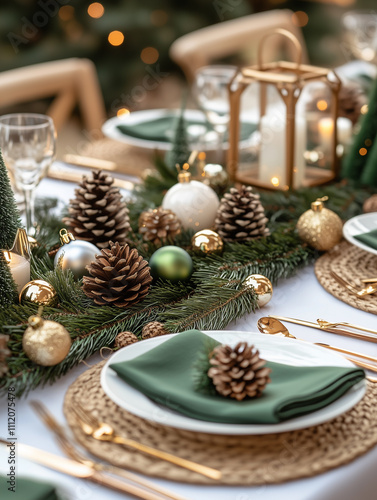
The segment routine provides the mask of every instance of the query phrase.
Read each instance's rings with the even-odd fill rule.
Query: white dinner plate
[[[130,114],[111,118],[105,122],[101,129],[104,135],[112,139],[120,141],[130,145],[148,149],[157,149],[161,151],[169,151],[171,148],[171,142],[147,140],[130,136],[120,131],[117,126],[124,124],[131,125],[152,121],[162,117],[169,113],[179,116],[181,110],[167,109],[153,109],[131,112]],[[206,132],[204,142],[202,136],[206,121],[205,115],[200,110],[186,109],[184,115],[187,120],[195,121],[203,123],[203,127],[195,124],[189,125],[187,131],[191,149],[199,149],[205,151],[212,151],[217,150],[216,133],[213,131]],[[249,144],[249,140],[240,141],[240,146],[245,147]],[[173,141],[174,137],[174,130],[171,130],[171,137],[167,137],[167,141]],[[224,142],[223,147],[225,151],[228,147],[228,143]],[[249,116],[246,121],[250,121],[253,119]]]
[[[101,377],[101,386],[109,398],[122,408],[144,419],[168,426],[193,431],[218,434],[238,435],[264,434],[289,431],[308,427],[319,424],[334,418],[350,409],[359,402],[365,393],[366,383],[362,381],[353,386],[346,394],[331,404],[322,409],[312,413],[276,424],[263,425],[249,424],[231,424],[210,422],[196,419],[177,413],[156,403],[143,394],[126,383],[110,368],[110,364],[117,363],[132,359],[148,351],[172,338],[175,334],[171,334],[142,341],[128,346],[116,352],[107,362],[102,370]],[[318,346],[298,340],[265,335],[257,333],[230,331],[213,331],[205,333],[220,342],[235,346],[240,341],[246,341],[253,344],[259,349],[261,356],[268,360],[298,366],[331,366],[354,367],[352,363],[334,352]]]
[[[354,236],[360,234],[371,231],[377,229],[377,213],[369,213],[356,216],[350,219],[344,224],[343,229],[343,234],[346,240],[352,244],[366,251],[377,255],[377,250],[370,247],[366,245],[354,238]]]

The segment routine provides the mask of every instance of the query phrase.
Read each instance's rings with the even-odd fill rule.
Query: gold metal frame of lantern
[[[304,86],[312,82],[322,82],[330,89],[330,116],[333,124],[337,124],[338,110],[338,96],[341,84],[339,77],[331,70],[324,68],[301,64],[302,48],[297,38],[290,32],[284,29],[278,29],[267,34],[262,38],[258,48],[258,64],[254,66],[244,67],[237,72],[228,86],[230,102],[229,147],[227,165],[228,172],[232,182],[237,182],[267,189],[287,189],[295,187],[295,155],[296,105]],[[259,131],[262,118],[266,114],[267,101],[267,85],[275,86],[285,105],[285,164],[282,168],[286,182],[267,182],[259,180],[259,160],[254,162],[247,172],[240,172],[239,165],[239,151],[241,96],[248,86],[254,83],[260,83],[260,100]],[[329,141],[328,161],[329,169],[306,166],[305,171],[305,176],[301,184],[305,186],[315,186],[330,182],[338,175],[337,140],[337,126],[332,126]],[[266,39],[275,34],[280,34],[289,39],[296,46],[297,54],[295,62],[280,61],[269,63],[262,63],[262,51]]]

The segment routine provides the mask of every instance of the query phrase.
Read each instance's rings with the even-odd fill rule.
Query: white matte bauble
[[[200,182],[194,180],[190,180],[190,176],[187,172],[183,172],[178,183],[168,190],[163,200],[162,205],[163,209],[169,209],[173,211],[181,222],[183,228],[187,229],[191,228],[197,231],[211,228],[214,224],[217,210],[219,206],[219,201],[218,197],[212,188]]]

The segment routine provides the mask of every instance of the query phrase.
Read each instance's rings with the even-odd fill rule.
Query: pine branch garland
[[[40,385],[53,382],[74,366],[103,347],[112,345],[117,334],[122,331],[133,331],[140,339],[143,326],[152,321],[162,322],[169,332],[174,332],[195,327],[201,329],[222,329],[231,321],[253,311],[257,307],[256,298],[252,290],[243,288],[242,283],[249,274],[265,274],[275,285],[279,279],[291,276],[300,268],[313,261],[317,253],[301,243],[295,231],[295,221],[317,196],[330,195],[331,208],[345,219],[362,212],[362,202],[371,194],[366,190],[356,190],[352,185],[344,185],[341,190],[337,185],[286,193],[262,193],[261,198],[270,222],[271,236],[244,243],[226,243],[223,255],[200,256],[193,254],[194,272],[189,282],[174,284],[158,281],[154,283],[149,293],[143,301],[125,310],[109,306],[96,306],[91,299],[85,296],[81,288],[82,283],[74,280],[71,272],[53,268],[53,260],[45,254],[50,245],[57,241],[58,231],[62,226],[59,219],[50,215],[41,216],[48,211],[41,206],[39,212],[39,221],[42,231],[38,238],[40,246],[34,249],[31,265],[32,278],[46,279],[57,291],[59,303],[57,308],[45,308],[43,317],[62,323],[68,330],[74,342],[67,358],[56,367],[40,367],[32,363],[22,351],[22,338],[29,316],[36,313],[37,307],[29,304],[4,307],[0,309],[0,332],[10,337],[8,344],[11,354],[7,359],[8,373],[0,379],[0,391],[5,391],[10,386],[14,386],[19,396]],[[141,212],[151,202],[139,198],[130,207],[131,224],[135,224]],[[143,257],[148,259],[157,248],[151,244],[143,245],[136,233],[132,235],[135,246]],[[177,237],[176,244],[189,250],[191,233],[185,230]]]

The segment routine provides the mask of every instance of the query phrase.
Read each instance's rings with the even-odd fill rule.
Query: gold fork
[[[156,493],[159,494],[158,499],[168,498],[174,500],[184,500],[186,499],[164,488],[158,486],[153,483],[138,476],[128,471],[115,466],[98,462],[91,460],[80,452],[68,437],[64,429],[51,414],[43,404],[39,401],[34,400],[29,403],[35,411],[40,417],[45,424],[54,434],[63,451],[71,458],[85,465],[98,471],[102,471],[111,473],[128,480]]]
[[[369,285],[361,289],[359,289],[354,286],[350,283],[331,270],[330,273],[333,278],[340,284],[343,286],[352,293],[360,297],[363,297],[374,293],[377,292],[377,285]]]
[[[145,453],[198,473],[207,477],[217,480],[221,478],[221,472],[217,470],[188,460],[157,449],[128,438],[116,434],[112,426],[106,423],[101,422],[83,408],[80,403],[76,401],[72,408],[79,422],[81,428],[85,434],[90,436],[96,440],[110,442],[133,448]]]

